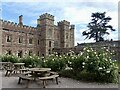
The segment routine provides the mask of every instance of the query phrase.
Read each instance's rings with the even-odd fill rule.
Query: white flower
[[[74,57],[71,58],[74,59]]]
[[[86,50],[86,48],[82,49],[85,50]]]
[[[95,54],[96,54],[96,51],[92,52]]]
[[[72,62],[69,62],[69,64],[72,64]]]
[[[107,59],[104,60],[107,61]]]
[[[101,67],[99,67],[99,70],[104,69]]]
[[[81,67],[84,68],[84,66]]]
[[[118,60],[113,60],[116,62]]]
[[[92,64],[93,64],[93,62],[89,63]]]
[[[89,57],[90,56],[87,56],[87,60]]]
[[[87,52],[90,52],[90,50],[87,50]]]
[[[110,73],[110,71],[106,71],[106,73]]]
[[[104,67],[103,67],[104,69],[106,68]]]
[[[109,49],[106,49],[106,51],[109,51]]]
[[[84,65],[85,65],[85,62],[81,63]]]

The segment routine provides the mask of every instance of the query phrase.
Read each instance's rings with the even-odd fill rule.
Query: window
[[[29,54],[30,57],[32,55],[32,51],[30,49]]]
[[[29,40],[29,44],[33,44],[33,39],[31,37]]]
[[[12,40],[12,36],[11,35],[7,35],[7,42],[11,42]]]
[[[40,54],[39,50],[37,53],[38,57]]]
[[[68,47],[68,44],[66,44],[66,47]]]
[[[51,47],[51,41],[49,41],[49,47]]]
[[[51,54],[51,50],[49,48],[48,53]]]
[[[38,41],[38,46],[39,44],[39,39]]]
[[[66,33],[66,39],[68,39],[68,33]]]
[[[52,37],[52,29],[49,29],[48,32],[48,36],[49,38]]]
[[[12,54],[11,50],[7,50],[7,55],[11,55]]]
[[[18,57],[20,57],[21,59],[22,55],[22,51],[18,51]]]
[[[54,41],[54,47],[58,47],[58,41]]]
[[[19,43],[22,43],[23,41],[23,37],[19,37]]]

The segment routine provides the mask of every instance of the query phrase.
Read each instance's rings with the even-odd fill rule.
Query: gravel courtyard
[[[109,84],[95,83],[96,82],[92,83],[80,81],[75,80],[68,78],[59,77],[58,80],[59,78],[59,82],[58,86],[55,82],[49,81],[48,80],[47,84],[46,88],[118,88],[118,84],[114,84],[110,83]],[[18,85],[17,82],[18,84],[18,77],[16,76],[5,77],[5,75],[4,77],[5,73],[3,73],[0,71],[2,78],[2,88],[25,88],[26,86],[25,81],[22,83]],[[43,88],[43,85],[41,81],[33,82],[35,81],[31,82],[29,85],[29,88]]]

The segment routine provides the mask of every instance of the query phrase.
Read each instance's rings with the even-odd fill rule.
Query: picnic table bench
[[[47,87],[46,86],[46,81],[52,79],[56,79],[56,84],[58,84],[58,79],[59,75],[51,75],[51,76],[39,77],[39,80],[43,80],[43,88]]]
[[[33,80],[33,78],[29,76],[22,74],[21,74],[17,77],[19,77],[18,84],[22,83],[21,82],[21,80],[26,80],[27,82],[26,88],[28,88],[29,82]]]

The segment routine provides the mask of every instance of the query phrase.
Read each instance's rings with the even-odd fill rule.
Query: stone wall
[[[74,47],[74,26],[70,26],[70,22],[69,22],[65,20],[58,22],[58,25],[54,25],[54,16],[47,13],[46,13],[42,15],[37,19],[37,27],[33,27],[24,25],[22,19],[23,21],[23,15],[19,16],[19,22],[18,24],[13,22],[1,20],[0,21],[2,23],[2,27],[0,35],[2,40],[0,40],[1,42],[0,41],[1,46],[0,51],[1,54],[5,54],[9,51],[11,51],[11,53],[17,55],[19,51],[22,51],[23,53],[23,55],[28,54],[29,54],[29,50],[30,51],[34,52],[32,53],[38,55],[39,52],[39,55],[47,55],[51,53],[54,48],[67,48]],[[10,35],[12,39],[12,41],[11,42],[7,42],[7,37]],[[23,38],[22,43],[19,43],[19,39],[20,37]],[[29,44],[29,39],[31,39],[33,40],[32,44]],[[39,45],[38,43],[39,41]]]

